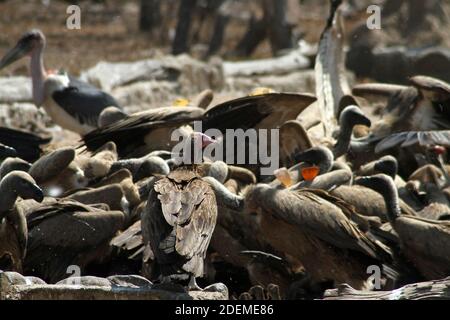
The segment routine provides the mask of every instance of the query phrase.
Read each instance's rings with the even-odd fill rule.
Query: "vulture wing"
[[[203,130],[214,128],[219,129],[222,133],[227,129],[241,129],[246,130],[250,128],[265,128],[267,129],[280,127],[285,121],[295,119],[299,113],[300,113],[316,100],[315,96],[309,94],[271,93],[244,97],[225,102],[215,106],[207,111],[203,118]]]
[[[86,210],[79,206],[68,204],[52,204],[42,206],[27,216],[29,226],[28,253],[25,259],[25,269],[40,276],[47,281],[55,282],[68,277],[67,268],[71,265],[78,265],[82,267],[94,258],[102,258],[99,253],[95,254],[97,249],[109,241],[122,226],[124,219],[123,213],[119,211]]]
[[[109,141],[115,142],[121,156],[127,153],[127,151],[136,149],[140,146],[145,144],[145,137],[155,129],[163,127],[177,127],[195,120],[200,120],[205,110],[199,108],[193,107],[173,108],[175,107],[163,107],[131,115],[124,119],[99,129],[94,130],[83,137],[84,144],[88,149],[93,150],[97,149]]]
[[[143,226],[142,230],[144,239],[148,239],[157,261],[161,267],[162,275],[170,275],[188,273],[197,277],[203,275],[203,261],[217,220],[217,208],[214,193],[208,183],[202,180],[190,171],[176,171],[158,181],[150,195],[147,209],[142,219]]]

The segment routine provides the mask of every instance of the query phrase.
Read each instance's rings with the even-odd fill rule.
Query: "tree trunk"
[[[257,20],[253,17],[252,18],[247,31],[241,41],[237,45],[235,50],[234,55],[244,57],[250,56],[253,52],[258,46],[265,38],[267,34],[267,27],[265,19]]]
[[[152,29],[160,25],[161,21],[161,13],[160,9],[161,1],[159,0],[140,0],[140,12],[139,29],[142,31],[152,31]]]
[[[286,0],[265,0],[263,1],[265,19],[268,25],[268,35],[271,43],[272,51],[275,55],[279,51],[283,49],[288,49],[293,47],[292,38],[292,31],[291,26],[288,25],[286,16],[287,4]]]
[[[212,55],[219,51],[221,49],[223,42],[226,26],[227,26],[230,19],[230,17],[226,15],[218,14],[216,17],[213,33],[210,43],[208,52],[208,56]]]
[[[192,16],[196,4],[196,0],[182,0],[179,7],[178,16],[178,21],[176,29],[176,33],[175,38],[173,42],[172,49],[172,54],[176,55],[190,51],[189,50],[189,38]]]

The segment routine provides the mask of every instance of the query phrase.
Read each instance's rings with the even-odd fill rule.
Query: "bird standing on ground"
[[[204,275],[204,261],[209,243],[216,224],[217,214],[217,206],[214,192],[208,183],[202,179],[191,165],[183,165],[155,183],[150,193],[147,205],[142,214],[142,232],[145,245],[150,247],[154,253],[163,281],[174,279],[185,280],[190,277],[189,289],[199,289],[194,278]],[[203,148],[215,141],[202,133],[192,133],[189,138],[192,142],[191,146],[197,144]]]
[[[103,109],[111,106],[120,107],[114,98],[108,94],[90,85],[72,77],[66,74],[57,74],[48,72],[44,67],[43,54],[46,44],[46,39],[43,33],[39,30],[34,29],[25,33],[18,42],[15,47],[8,52],[0,61],[0,69],[1,69],[28,55],[31,57],[30,68],[32,83],[32,92],[34,102],[38,107],[43,106],[47,113],[55,123],[64,128],[80,134],[85,134],[98,127],[98,118]]]

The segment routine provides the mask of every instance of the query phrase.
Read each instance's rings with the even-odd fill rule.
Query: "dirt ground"
[[[163,6],[164,26],[150,34],[138,31],[139,9],[139,1],[106,0],[102,1],[89,0],[77,1],[49,0],[2,0],[0,4],[0,55],[10,48],[25,31],[35,27],[43,30],[48,40],[48,46],[46,50],[46,67],[52,69],[64,69],[74,74],[93,66],[100,60],[115,61],[132,61],[152,57],[159,51],[163,53],[170,53],[170,39],[173,37],[177,12],[170,5],[175,0],[166,0]],[[318,41],[328,13],[328,0],[289,0],[288,22],[294,25],[294,35],[313,43]],[[419,32],[406,36],[399,34],[395,29],[404,22],[401,13],[387,21],[382,31],[387,37],[386,42],[399,44],[406,43],[418,45],[422,44],[427,45],[432,41],[437,44],[441,42],[450,43],[450,33],[442,21],[432,22],[430,27],[436,31],[431,38],[429,33],[424,32],[425,36],[421,37]],[[229,52],[241,38],[247,27],[247,23],[236,17],[230,24],[227,30],[222,54]],[[75,2],[81,7],[81,30],[70,30],[66,28],[67,6]],[[198,48],[208,43],[211,27],[208,23],[201,29],[199,43],[191,48],[194,55]],[[346,18],[346,27],[349,31],[368,16],[361,9],[358,14]],[[252,58],[266,57],[271,55],[270,45],[267,40],[258,47]],[[22,61],[3,71],[12,74],[27,74],[26,62]],[[248,12],[258,15],[254,3],[249,1]],[[449,22],[450,3],[442,1]],[[360,8],[366,8],[358,1]],[[362,1],[376,3],[381,1]]]
[[[9,49],[25,31],[36,27],[43,31],[47,38],[48,43],[45,54],[46,68],[57,69],[63,68],[71,73],[76,74],[96,64],[99,60],[116,61],[133,61],[153,57],[157,51],[164,53],[170,53],[170,40],[173,36],[176,22],[176,10],[168,11],[167,7],[170,0],[163,6],[164,26],[152,34],[138,31],[139,9],[139,0],[126,1],[114,0],[96,1],[92,0],[76,1],[81,9],[81,30],[70,30],[66,28],[66,20],[68,16],[66,10],[70,2],[59,0],[29,0],[25,1],[11,0],[0,1],[0,54]],[[314,43],[318,40],[328,12],[327,0],[307,1],[301,6],[295,5],[296,0],[291,2],[288,18],[290,23],[295,24],[294,34]],[[223,55],[236,45],[246,30],[247,23],[237,18],[232,21],[227,29],[225,41],[222,52]],[[196,48],[207,45],[211,29],[209,25],[213,22],[209,21],[200,31],[200,44],[193,46],[191,53],[195,55]],[[257,49],[252,58],[267,57],[271,55],[270,44],[265,40]],[[20,61],[6,70],[11,74],[27,74],[26,61]],[[258,12],[249,8],[249,12],[253,12],[258,16]],[[197,28],[194,21],[193,29]]]

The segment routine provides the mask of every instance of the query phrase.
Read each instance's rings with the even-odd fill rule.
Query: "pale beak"
[[[27,55],[31,50],[31,46],[28,44],[19,42],[17,45],[8,52],[6,54],[0,61],[0,70],[20,59]]]
[[[203,134],[202,137],[202,147],[204,148],[211,144],[212,144],[216,142],[216,140],[208,136]]]

